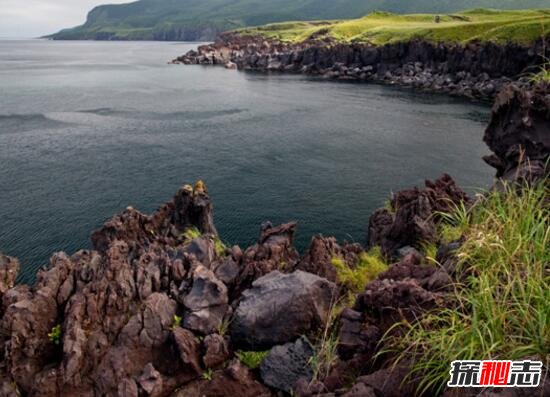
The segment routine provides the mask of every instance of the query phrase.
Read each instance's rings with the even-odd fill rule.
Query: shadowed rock
[[[484,141],[495,154],[484,157],[488,164],[496,168],[497,172],[496,176],[510,182],[519,179],[525,179],[531,181],[543,178],[550,171],[547,169],[550,156],[550,83],[542,83],[530,90],[523,90],[513,85],[507,86],[497,97],[492,109],[491,121],[485,132]]]
[[[251,289],[244,292],[241,300],[236,310],[230,326],[230,333],[234,345],[245,350],[254,350],[270,348],[275,345],[289,342],[316,329],[326,323],[335,292],[335,285],[326,280],[315,275],[299,271],[289,274],[285,274],[275,271],[254,281]]]
[[[313,370],[310,363],[310,360],[314,353],[313,348],[307,339],[302,337],[295,341],[295,342],[273,347],[269,353],[261,363],[260,368],[261,377],[264,383],[269,386],[289,393],[295,389],[297,381],[302,378],[309,382],[312,378],[313,374]]]

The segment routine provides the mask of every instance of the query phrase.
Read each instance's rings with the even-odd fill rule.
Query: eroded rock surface
[[[233,343],[238,347],[247,350],[266,349],[278,344],[283,344],[316,330],[326,323],[331,305],[334,301],[336,285],[318,276],[298,270],[289,274],[285,274],[275,271],[258,279],[252,284],[252,288],[244,292],[237,308],[230,326],[230,332]]]

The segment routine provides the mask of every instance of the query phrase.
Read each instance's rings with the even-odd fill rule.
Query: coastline
[[[401,321],[410,322],[437,309],[453,308],[453,283],[462,279],[456,252],[467,242],[460,233],[445,237],[439,233],[445,220],[437,215],[461,205],[469,207],[475,202],[446,174],[436,180],[393,194],[388,206],[373,212],[368,225],[368,245],[338,243],[333,237],[313,236],[308,251],[301,257],[293,246],[296,222],[278,225],[262,222],[258,242],[246,248],[224,246],[214,224],[213,207],[205,184],[183,185],[173,198],[149,216],[131,207],[110,219],[91,236],[93,249],[80,251],[71,256],[61,252],[52,255],[50,268],[39,271],[36,286],[14,285],[19,267],[18,260],[0,254],[0,349],[4,358],[0,366],[0,390],[3,395],[55,396],[62,395],[170,396],[185,397],[238,395],[243,397],[274,396],[291,391],[303,397],[320,396],[413,396],[421,385],[416,381],[403,382],[411,371],[411,362],[401,360],[398,365],[384,354],[380,342]],[[496,176],[511,183],[548,181],[550,87],[544,83],[528,91],[513,85],[505,87],[497,98],[484,139],[493,153],[486,161],[498,170]],[[545,373],[538,388],[518,391],[545,395],[550,389],[550,380]],[[428,389],[424,395],[456,396],[455,390]],[[332,358],[321,358],[322,368],[311,364],[328,348]],[[478,389],[464,389],[461,396],[481,396]],[[355,280],[357,269],[366,269],[368,279]],[[337,342],[326,340],[329,330]],[[442,266],[432,266],[434,258]]]
[[[216,42],[198,47],[197,51],[190,51],[170,62],[176,64],[222,65],[226,68],[267,73],[299,73],[334,80],[373,82],[414,88],[422,91],[452,95],[487,101],[493,100],[499,91],[508,84],[513,83],[525,89],[532,86],[531,77],[544,63],[543,51],[550,46],[550,36],[545,43],[540,40],[529,46],[511,43],[503,45],[487,42],[473,42],[465,45],[438,43],[416,40],[401,43],[378,46],[363,44],[342,44],[329,39],[319,40],[313,38],[297,44],[290,44],[263,37],[229,32],[220,35]]]

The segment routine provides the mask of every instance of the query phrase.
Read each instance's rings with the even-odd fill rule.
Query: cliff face
[[[292,389],[300,396],[414,396],[416,381],[402,382],[408,370],[407,362],[395,368],[372,358],[378,352],[380,337],[398,321],[414,321],[427,310],[452,304],[452,282],[457,276],[455,251],[462,241],[443,244],[437,235],[439,212],[471,200],[447,174],[425,186],[399,192],[392,197],[392,211],[382,209],[373,214],[369,223],[369,245],[379,245],[392,265],[357,294],[354,306],[345,308],[336,319],[339,343],[329,366],[315,375],[309,365],[333,315],[333,305],[350,291],[336,275],[333,258],[339,258],[352,270],[365,250],[358,244],[338,244],[334,238],[315,236],[308,251],[301,258],[292,245],[296,223],[275,226],[268,222],[262,223],[257,243],[245,249],[224,247],[216,233],[211,200],[203,183],[183,186],[172,199],[149,217],[130,207],[92,234],[93,250],[73,254],[55,253],[48,268],[38,273],[36,286],[13,285],[19,267],[16,260],[0,254],[0,395],[5,396],[198,396],[269,396]],[[550,95],[546,84],[527,92],[514,87],[506,88],[497,99],[485,140],[494,152],[493,161],[500,175],[523,179],[526,174],[510,172],[531,164],[547,165],[550,154]],[[245,367],[241,351],[270,350],[258,369]],[[417,249],[426,242],[437,244],[440,267],[432,266]],[[545,377],[537,390],[513,390],[511,396],[549,395],[550,381]],[[478,390],[461,391],[463,396],[488,395]],[[360,374],[350,389],[349,379]],[[534,177],[548,176],[548,168]],[[453,390],[447,390],[444,396],[453,396]]]
[[[455,95],[491,99],[507,84],[514,81],[524,86],[529,86],[528,76],[544,63],[543,49],[550,46],[550,37],[545,45],[541,40],[531,46],[510,43],[502,46],[491,42],[474,42],[467,45],[436,43],[415,40],[408,42],[375,46],[364,44],[344,44],[328,40],[309,39],[300,44],[287,44],[257,36],[240,35],[235,33],[225,33],[212,45],[200,46],[197,51],[192,51],[172,62],[187,64],[215,64],[234,65],[240,69],[271,72],[304,73],[330,79],[369,81],[377,81],[408,86]]]

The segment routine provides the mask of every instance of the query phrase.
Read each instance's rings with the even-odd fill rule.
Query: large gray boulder
[[[273,347],[266,358],[262,362],[260,366],[260,372],[263,382],[267,385],[289,393],[294,390],[299,379],[303,379],[310,382],[313,376],[313,371],[310,362],[310,360],[314,353],[313,348],[307,339],[303,337],[297,340],[293,343]]]
[[[256,280],[252,285],[252,288],[243,292],[243,297],[236,310],[230,326],[230,333],[233,344],[238,348],[245,350],[267,349],[279,344],[290,342],[317,329],[326,323],[336,288],[335,284],[325,279],[310,273],[299,271],[287,274],[274,271]]]

